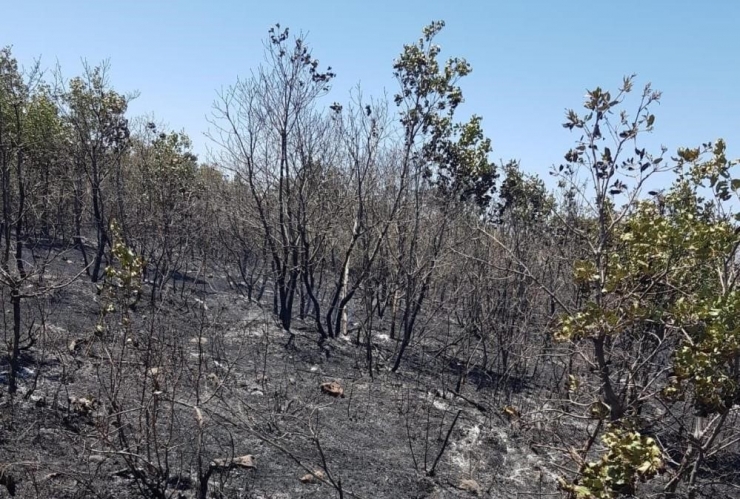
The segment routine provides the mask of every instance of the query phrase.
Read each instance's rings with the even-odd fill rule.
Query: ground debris
[[[76,397],[73,396],[68,398],[69,405],[73,411],[79,414],[85,415],[89,415],[96,408],[98,404],[96,398]]]
[[[311,484],[318,483],[326,478],[325,473],[321,470],[317,470],[312,473],[308,473],[303,476],[299,479],[302,483],[307,484]]]
[[[459,482],[458,488],[471,494],[478,496],[480,496],[482,492],[481,486],[475,480],[471,479],[464,479]]]
[[[326,394],[335,397],[339,397],[344,398],[344,390],[340,384],[335,381],[330,382],[325,382],[320,385],[321,391]]]
[[[256,467],[254,456],[250,454],[232,458],[220,458],[214,459],[211,463],[211,468],[217,471],[224,471],[235,468],[252,469]]]

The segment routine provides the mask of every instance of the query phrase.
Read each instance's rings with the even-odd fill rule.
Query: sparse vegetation
[[[332,94],[333,68],[320,65],[307,40],[278,25],[268,31],[263,65],[217,94],[210,119],[214,157],[196,158],[188,135],[127,113],[131,96],[114,89],[104,66],[85,66],[83,76],[67,79],[59,69],[49,77],[38,65],[22,72],[9,47],[0,52],[0,293],[4,310],[0,413],[0,495],[45,498],[488,497],[567,497],[579,499],[737,497],[740,484],[740,331],[739,312],[740,182],[722,139],[674,151],[647,151],[641,140],[661,122],[654,112],[662,93],[628,76],[616,90],[591,89],[581,110],[567,111],[564,127],[578,138],[552,173],[558,184],[554,190],[515,162],[495,164],[479,115],[460,120],[466,77],[473,69],[463,57],[444,58],[436,40],[445,23],[433,22],[388,68],[399,84],[390,102],[354,92],[348,101]]]

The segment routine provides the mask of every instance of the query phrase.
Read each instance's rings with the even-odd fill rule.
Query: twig
[[[472,405],[481,412],[486,413],[488,412],[488,407],[476,401],[471,399],[468,397],[463,395],[459,392],[454,390],[450,390],[451,393],[467,402]]]
[[[314,434],[314,441],[316,445],[320,455],[322,462],[322,466],[329,480],[332,485],[338,492],[340,499],[344,499],[344,496],[341,483],[341,478],[335,481],[330,471],[322,448],[320,444],[319,438],[317,434]]]
[[[431,469],[427,472],[427,476],[434,477],[436,467],[442,456],[448,444],[449,439],[459,417],[462,412],[461,408],[457,413],[448,431],[442,446],[435,460]]]

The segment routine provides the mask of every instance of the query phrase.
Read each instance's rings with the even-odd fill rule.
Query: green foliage
[[[572,497],[579,499],[611,499],[624,494],[634,494],[637,481],[647,481],[663,469],[662,453],[653,438],[642,436],[639,432],[613,427],[600,438],[607,449],[598,461],[585,463],[582,468],[581,476],[577,483],[569,483],[564,479],[558,480],[561,489],[570,493]]]
[[[70,111],[69,119],[73,122],[83,146],[89,148],[103,148],[118,152],[126,148],[128,144],[129,134],[128,121],[125,115],[128,105],[128,99],[124,96],[109,88],[104,67],[96,67],[88,70],[85,77],[77,77],[70,80],[69,85],[69,90],[64,97]]]
[[[26,140],[29,155],[38,166],[47,166],[56,159],[55,152],[58,156],[58,151],[61,142],[65,137],[66,130],[60,116],[59,111],[50,94],[50,89],[42,87],[30,97],[26,110]]]
[[[2,117],[3,121],[11,121],[10,118],[17,108],[23,105],[28,95],[28,87],[18,66],[18,61],[13,57],[10,47],[0,48],[0,111],[4,114]]]
[[[122,241],[118,224],[114,220],[109,227],[112,239],[111,252],[111,259],[114,263],[105,268],[103,283],[99,286],[104,298],[101,304],[101,318],[96,330],[101,334],[106,330],[106,319],[109,315],[119,313],[122,325],[128,326],[130,320],[128,311],[137,304],[141,296],[141,283],[145,261]]]
[[[149,123],[146,128],[157,135],[150,145],[150,158],[141,164],[141,169],[143,180],[144,197],[156,206],[158,213],[163,211],[166,213],[177,208],[180,203],[187,200],[195,188],[195,183],[197,175],[197,159],[191,152],[192,145],[188,136],[183,133],[156,133],[156,125]]]
[[[505,177],[499,189],[499,197],[497,218],[501,219],[506,216],[530,225],[546,221],[555,206],[554,198],[547,190],[543,181],[536,176],[523,173],[520,168],[518,163],[513,161],[503,166]]]
[[[591,171],[595,191],[593,224],[589,229],[570,228],[590,243],[591,255],[573,263],[573,280],[584,299],[581,306],[562,315],[554,334],[557,340],[577,343],[586,340],[594,344],[594,358],[602,400],[593,401],[591,416],[630,426],[630,410],[638,404],[637,397],[628,398],[626,388],[618,395],[613,378],[641,379],[659,389],[666,403],[687,401],[701,417],[726,413],[740,398],[738,363],[740,359],[740,291],[737,286],[737,260],[740,235],[731,200],[740,188],[740,181],[730,174],[736,163],[726,158],[724,141],[678,150],[674,170],[675,180],[667,192],[650,192],[650,199],[640,196],[643,180],[652,172],[659,171],[662,158],[653,159],[637,147],[633,158],[618,160],[627,140],[633,141],[641,131],[651,131],[655,118],[641,103],[637,118],[631,121],[623,111],[619,115],[621,130],[601,121],[620,102],[599,88],[590,92],[585,106],[590,112],[583,118],[569,111],[566,128],[583,130],[587,139],[565,156],[568,161]],[[602,437],[609,450],[598,462],[585,465],[577,482],[560,484],[579,498],[607,499],[634,492],[635,480],[651,478],[660,465],[660,450],[636,428],[633,432],[608,432]],[[606,361],[605,346],[621,341],[654,346],[634,354],[646,356],[636,362],[615,366]],[[651,356],[665,347],[673,364],[671,377],[650,370]],[[613,149],[596,146],[602,142],[600,126],[613,130],[618,144]],[[647,86],[642,103],[656,96]],[[617,209],[616,196],[624,196],[627,204]],[[627,79],[621,92],[629,92],[631,85]]]
[[[451,58],[442,65],[438,59],[442,48],[432,42],[444,26],[444,22],[437,21],[424,28],[423,35],[416,44],[405,45],[402,54],[394,63],[394,74],[402,87],[394,99],[397,106],[402,107],[401,122],[404,128],[406,145],[411,148],[419,135],[425,138],[415,157],[416,161],[424,163],[424,176],[434,184],[445,198],[465,201],[472,200],[479,206],[486,206],[490,201],[497,174],[495,166],[488,158],[491,151],[491,141],[483,135],[480,116],[474,115],[465,123],[454,122],[455,111],[463,101],[463,92],[457,81],[473,71],[468,62],[461,58]]]
[[[702,162],[697,154],[683,155],[692,159],[690,167],[680,162],[678,168],[679,176],[673,187],[660,202],[642,202],[621,227],[620,244],[613,250],[604,289],[630,305],[619,307],[621,331],[625,331],[627,323],[658,322],[672,331],[680,332],[681,341],[674,355],[674,375],[663,393],[671,397],[685,396],[684,389],[692,390],[694,406],[703,414],[722,412],[734,404],[739,394],[735,364],[740,350],[740,325],[737,321],[740,305],[732,266],[740,240],[732,217],[722,208],[722,203],[729,199],[727,190],[732,181],[723,183],[716,180],[728,174],[732,164],[724,159],[724,145],[720,142],[713,150],[713,159]],[[699,193],[705,181],[714,189],[714,200],[705,202]]]
[[[140,289],[142,270],[144,263],[142,259],[138,256],[120,240],[120,231],[114,221],[111,225],[111,233],[114,238],[111,251],[112,255],[118,263],[120,267],[108,266],[105,273],[107,284],[112,288],[119,289],[123,292],[125,297],[137,300],[140,293]]]

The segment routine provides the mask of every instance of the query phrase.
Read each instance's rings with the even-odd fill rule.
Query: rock
[[[477,496],[481,495],[482,491],[481,487],[475,480],[471,479],[463,479],[457,487],[462,490]]]
[[[306,474],[299,479],[302,483],[307,484],[311,484],[318,483],[326,478],[325,473],[321,470],[314,470],[313,474],[309,473]]]
[[[243,468],[254,468],[255,466],[254,460],[254,456],[250,455],[245,455],[235,458],[233,462],[235,466]]]
[[[217,471],[222,471],[235,468],[252,469],[256,467],[254,460],[254,456],[250,455],[243,455],[232,459],[226,458],[214,459],[211,464],[212,468]]]
[[[344,391],[340,384],[335,381],[331,381],[333,382],[328,382],[320,384],[320,388],[322,392],[331,396],[344,398]]]

